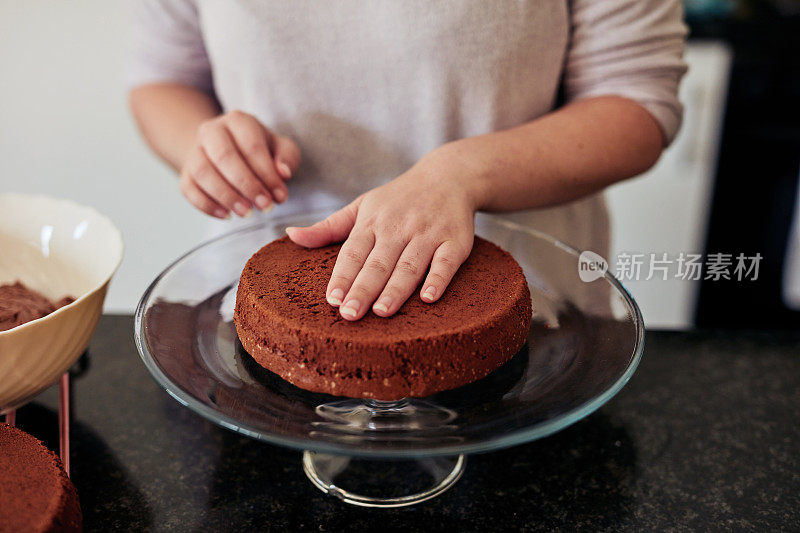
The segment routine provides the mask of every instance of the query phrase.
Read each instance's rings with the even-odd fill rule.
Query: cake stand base
[[[464,455],[439,457],[400,459],[367,459],[305,451],[303,455],[303,468],[308,477],[321,491],[338,498],[346,503],[366,507],[379,507],[388,508],[412,505],[432,498],[452,487],[464,472],[466,459]]]

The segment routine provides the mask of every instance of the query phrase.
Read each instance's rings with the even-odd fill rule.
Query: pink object
[[[70,471],[70,437],[69,433],[70,419],[70,411],[69,407],[70,393],[69,373],[65,372],[61,377],[59,383],[59,453],[62,463],[67,474],[69,477]],[[16,410],[10,410],[5,415],[5,423],[15,427],[16,415]]]
[[[59,384],[59,433],[60,455],[64,468],[68,477],[70,474],[70,444],[69,427],[70,423],[69,414],[69,373],[65,372],[61,377]]]

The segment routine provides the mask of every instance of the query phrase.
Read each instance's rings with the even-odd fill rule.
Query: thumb
[[[291,138],[284,136],[275,134],[272,140],[272,145],[273,157],[278,175],[285,179],[289,179],[295,172],[299,166],[301,159],[300,151],[298,146]]]
[[[332,214],[325,219],[308,227],[287,227],[286,231],[290,239],[298,245],[309,248],[316,248],[343,241],[347,238],[355,223],[361,198],[360,197],[344,208]]]

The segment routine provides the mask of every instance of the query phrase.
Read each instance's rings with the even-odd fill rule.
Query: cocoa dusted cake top
[[[531,319],[530,293],[522,269],[509,254],[490,242],[476,237],[470,254],[438,301],[432,304],[424,303],[416,291],[394,316],[386,318],[369,313],[358,321],[347,321],[325,300],[326,288],[341,245],[307,250],[284,238],[268,244],[253,255],[242,271],[233,319],[242,345],[257,363],[300,388],[340,396],[394,400],[406,397],[422,397],[473,382],[491,373],[518,352],[526,341]]]
[[[335,245],[317,249],[305,249],[284,237],[265,246],[254,255],[245,268],[241,280],[245,290],[256,299],[264,302],[255,307],[268,307],[273,317],[283,318],[289,322],[301,320],[307,328],[326,332],[332,338],[360,341],[381,341],[398,342],[405,338],[416,339],[448,332],[467,331],[490,320],[493,314],[503,312],[519,294],[519,280],[524,278],[520,267],[508,253],[484,239],[476,237],[472,252],[464,266],[457,272],[441,299],[433,304],[424,303],[415,292],[394,316],[385,319],[369,313],[362,319],[356,322],[345,321],[325,299],[326,287],[340,247]]]

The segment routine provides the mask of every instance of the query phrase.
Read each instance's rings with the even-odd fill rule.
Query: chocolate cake
[[[11,284],[0,285],[0,331],[8,330],[30,321],[41,318],[74,301],[72,297],[67,296],[55,302],[51,302],[48,298],[18,282]]]
[[[459,270],[440,300],[432,304],[425,303],[415,293],[393,317],[383,318],[370,313],[359,321],[346,321],[325,299],[326,287],[341,245],[312,249],[301,248],[285,237],[265,246],[253,255],[243,270],[238,288],[234,319],[241,344],[259,364],[300,388],[341,396],[394,400],[406,397],[421,397],[476,381],[495,370],[514,355],[525,344],[531,321],[531,302],[529,290],[522,269],[509,254],[488,241],[476,237],[471,254]]]
[[[66,474],[58,457],[34,437],[10,425],[0,423],[0,531],[53,532],[66,532],[81,531],[82,517],[76,489]]]

